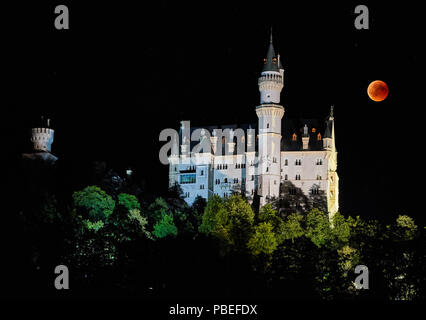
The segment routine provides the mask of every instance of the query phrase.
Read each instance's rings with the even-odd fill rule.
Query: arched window
[[[284,164],[286,166],[288,166],[288,159],[285,159]]]
[[[320,133],[318,133],[317,138],[317,139],[319,142],[322,138]]]
[[[267,123],[267,128],[269,128],[269,123]]]
[[[297,135],[294,133],[292,136],[292,141],[296,141],[297,139]]]
[[[312,128],[312,132],[315,133],[316,132],[316,128]]]
[[[286,174],[285,173],[284,180],[288,180],[288,175]]]

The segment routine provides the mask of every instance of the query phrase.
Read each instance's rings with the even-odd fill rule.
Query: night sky
[[[367,1],[341,4],[276,1],[191,3],[154,1],[150,4],[117,1],[106,4],[102,1],[83,2],[55,1],[44,4],[19,2],[11,6],[2,5],[2,89],[1,100],[4,153],[12,159],[24,151],[29,140],[28,129],[42,114],[51,118],[56,137],[51,150],[62,160],[71,164],[71,176],[93,160],[105,160],[117,169],[131,166],[145,179],[152,190],[164,191],[168,184],[168,168],[159,163],[158,154],[161,144],[157,139],[161,130],[170,127],[178,129],[180,120],[190,120],[193,126],[256,122],[255,106],[260,102],[257,82],[269,40],[269,29],[273,27],[275,49],[280,52],[285,71],[285,85],[281,95],[287,118],[310,117],[323,119],[334,104],[340,181],[340,203],[341,213],[393,220],[399,214],[407,214],[425,222],[423,212],[419,209],[421,190],[415,183],[424,177],[424,112],[422,71],[424,55],[420,47],[424,40],[422,11],[407,2],[397,4],[375,5]],[[369,100],[366,90],[369,83],[377,78],[389,84],[390,93],[385,101],[378,103]],[[54,7],[60,4],[68,5],[70,12],[70,30],[55,30],[54,25]],[[360,3],[370,8],[370,30],[356,30],[354,26],[354,8]]]

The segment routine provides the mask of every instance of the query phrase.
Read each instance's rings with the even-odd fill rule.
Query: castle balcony
[[[258,85],[259,85],[264,82],[274,82],[278,84],[282,84],[283,82],[283,77],[279,74],[264,74],[266,75],[262,75],[258,80]]]

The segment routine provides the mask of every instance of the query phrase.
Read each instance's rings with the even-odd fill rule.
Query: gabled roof
[[[302,151],[303,149],[302,137],[303,133],[303,129],[306,123],[308,128],[308,132],[309,140],[308,150],[315,151],[323,150],[323,143],[322,139],[324,134],[325,129],[325,123],[317,119],[286,119],[288,118],[282,120],[282,132],[281,147],[281,151]],[[296,140],[293,140],[294,133],[296,136]],[[320,140],[318,140],[318,134],[320,134]]]

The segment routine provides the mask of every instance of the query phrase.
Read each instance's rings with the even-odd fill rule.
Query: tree
[[[192,213],[193,219],[194,217],[194,226],[197,231],[200,225],[201,225],[204,211],[206,207],[207,203],[206,199],[200,196],[197,196],[191,207]]]
[[[154,202],[150,204],[146,212],[146,217],[147,215],[149,225],[153,226],[154,225],[162,219],[163,215],[167,214],[171,214],[171,211],[168,204],[167,203],[162,197],[159,197],[154,200]]]
[[[253,255],[259,255],[261,254],[270,255],[274,252],[277,247],[278,243],[275,236],[272,225],[267,222],[263,222],[254,227],[254,233],[247,243],[247,246]]]
[[[395,233],[398,239],[403,240],[413,240],[417,232],[417,226],[412,218],[406,215],[399,215],[396,221],[396,228]]]
[[[222,245],[222,253],[232,251],[244,252],[247,248],[247,242],[251,236],[254,220],[254,213],[251,207],[245,199],[240,195],[235,194],[226,199],[222,199],[217,196],[212,197],[208,202],[203,217],[203,222],[200,228],[200,232],[212,235],[221,241]]]
[[[225,210],[222,198],[217,195],[215,195],[209,199],[206,205],[202,218],[202,222],[198,230],[203,233],[208,234],[214,230],[218,224],[223,223],[224,218],[226,214],[224,211]]]
[[[93,222],[99,221],[100,220],[105,222],[107,218],[111,215],[114,209],[115,205],[115,201],[103,190],[96,186],[89,186],[80,191],[74,192],[73,196],[74,204],[77,207],[83,209],[85,215]]]
[[[350,235],[350,225],[342,215],[338,212],[337,212],[333,215],[331,225],[332,227],[330,231],[331,231],[332,242],[331,245],[335,248],[341,248],[346,245],[349,241]]]
[[[118,204],[123,206],[129,210],[137,209],[140,210],[141,208],[137,198],[133,195],[132,195],[125,193],[120,193],[118,196]]]
[[[158,238],[164,238],[168,236],[176,236],[178,232],[178,231],[173,221],[173,216],[168,214],[164,214],[159,222],[158,222],[154,225],[154,229],[153,234]]]
[[[306,231],[302,228],[301,224],[303,220],[303,216],[301,214],[295,213],[291,213],[287,218],[282,225],[280,229],[281,233],[281,237],[283,241],[284,240],[291,239],[293,244],[294,243],[294,239],[298,238],[304,235]]]
[[[331,232],[329,220],[328,215],[321,211],[317,209],[312,209],[308,214],[306,218],[306,234],[317,247],[321,247],[325,245],[331,238]]]

